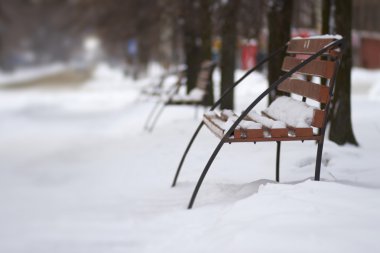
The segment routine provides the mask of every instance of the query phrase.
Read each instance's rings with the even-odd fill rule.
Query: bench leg
[[[167,104],[163,104],[162,106],[154,118],[151,125],[148,129],[149,132],[152,132],[154,127],[156,124],[164,109],[166,105]]]
[[[276,181],[279,182],[280,180],[280,156],[281,146],[281,142],[279,141],[277,141],[277,146],[276,163]]]
[[[149,124],[151,120],[151,119],[154,115],[156,111],[156,109],[158,109],[160,104],[161,104],[160,100],[159,102],[156,102],[154,107],[153,108],[150,112],[148,116],[144,125],[144,129],[147,130],[149,129]]]
[[[319,181],[320,179],[320,171],[322,158],[323,142],[323,141],[319,142],[318,141],[318,145],[316,161],[315,176],[315,181]]]
[[[181,159],[175,175],[174,179],[172,183],[172,187],[174,187],[176,184],[181,168],[189,150],[193,143],[200,130],[204,124],[204,122],[202,121],[197,128],[190,141],[187,147],[186,148],[184,153]]]
[[[206,165],[200,177],[194,190],[190,201],[188,206],[188,210],[192,208],[196,197],[200,187],[211,165],[217,155],[224,143],[222,140],[221,140],[211,156]]]

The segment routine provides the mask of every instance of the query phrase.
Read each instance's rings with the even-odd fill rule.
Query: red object
[[[244,70],[250,69],[256,65],[256,60],[257,50],[258,50],[256,41],[251,41],[249,42],[243,43],[241,47],[241,68]]]
[[[361,60],[362,67],[372,69],[380,68],[380,52],[379,54],[380,48],[380,38],[372,36],[374,37],[367,36],[369,37],[362,37],[360,50]]]
[[[293,32],[292,34],[292,38],[297,37],[306,38],[311,36],[312,35],[308,32],[310,31],[296,31],[298,32]]]

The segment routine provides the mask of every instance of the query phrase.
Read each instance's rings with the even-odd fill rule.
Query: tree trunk
[[[290,40],[291,26],[292,12],[293,0],[273,0],[269,7],[268,16],[268,27],[269,31],[268,46],[268,55],[284,45]],[[281,68],[283,59],[285,56],[285,52],[268,62],[268,81],[270,85],[278,79],[282,73]],[[286,94],[278,91],[272,91],[269,95],[269,104],[275,99],[277,95],[282,95]]]
[[[211,21],[212,13],[212,4],[213,0],[200,0],[200,19],[199,28],[201,40],[201,62],[205,60],[211,60],[211,56],[212,52],[211,53],[212,43],[212,19]],[[212,79],[207,91],[207,98],[206,105],[213,105],[214,101],[214,92]]]
[[[352,0],[335,0],[335,15],[334,13],[335,21],[336,33],[341,35],[346,39],[346,43],[340,68],[337,75],[334,99],[332,105],[331,124],[330,128],[329,139],[340,145],[347,143],[358,145],[353,132],[351,117],[351,78],[352,56],[351,38],[352,16]]]
[[[183,24],[183,38],[184,42],[185,62],[187,69],[186,75],[187,77],[187,93],[191,90],[196,86],[197,76],[200,67],[201,57],[201,39],[199,29],[199,20],[197,20],[199,8],[199,0],[183,0],[182,4]]]
[[[223,16],[222,14],[223,24],[221,30],[222,45],[221,52],[221,93],[223,94],[227,88],[234,83],[234,77],[236,54],[237,32],[237,18],[240,2],[240,0],[230,0],[222,7]],[[231,91],[228,96],[222,101],[221,106],[222,109],[234,109],[234,95]]]
[[[330,32],[330,22],[331,4],[331,0],[323,0],[322,5],[322,34],[329,34]]]

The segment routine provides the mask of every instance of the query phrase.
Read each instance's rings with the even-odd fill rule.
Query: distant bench
[[[201,64],[200,69],[197,75],[196,86],[187,94],[181,94],[180,91],[181,86],[185,83],[184,81],[186,72],[183,69],[178,76],[178,80],[171,90],[162,96],[161,100],[157,101],[157,102],[148,116],[148,117],[144,126],[145,129],[151,132],[152,131],[160,116],[166,106],[175,105],[192,105],[196,107],[201,105],[205,106],[210,95],[208,92],[208,87],[212,85],[213,72],[216,66],[216,62],[208,60],[204,60]]]

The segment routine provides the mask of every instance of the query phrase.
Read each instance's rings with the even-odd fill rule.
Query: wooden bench
[[[210,167],[221,148],[226,143],[255,142],[277,142],[276,167],[276,181],[279,181],[279,165],[281,142],[286,141],[316,141],[318,145],[316,157],[315,180],[319,180],[322,152],[330,102],[333,95],[336,74],[340,63],[344,41],[339,35],[335,36],[324,35],[307,38],[295,38],[269,56],[248,72],[228,89],[204,116],[202,121],[196,130],[188,145],[177,169],[172,185],[175,186],[185,158],[194,140],[202,127],[206,125],[220,140],[218,144],[207,163],[198,181],[187,208],[192,208],[199,189]],[[283,60],[282,69],[285,73],[281,76],[260,95],[239,115],[229,110],[218,112],[214,111],[225,96],[251,73],[276,56],[284,51],[286,49],[286,56]],[[288,93],[297,95],[302,98],[298,100],[292,96],[282,96],[277,98],[261,114],[252,110],[265,96],[275,89]],[[313,107],[306,103],[308,98],[319,103],[320,107]],[[327,85],[323,85],[308,80],[319,80]]]
[[[181,85],[177,85],[177,86],[168,93],[164,94],[161,100],[157,101],[157,102],[148,116],[144,128],[150,132],[152,131],[154,127],[162,113],[165,107],[171,105],[192,105],[194,106],[205,105],[207,101],[208,95],[207,89],[212,83],[212,78],[213,72],[216,66],[216,63],[212,61],[207,60],[202,62],[201,67],[198,73],[197,78],[196,86],[187,94],[181,93]],[[184,78],[184,72],[181,76],[181,78]],[[180,82],[182,85],[185,82]]]
[[[170,71],[165,73],[160,76],[158,82],[152,85],[147,86],[142,88],[140,92],[140,96],[155,97],[159,97],[166,96],[173,93],[179,89],[184,83],[186,79],[186,68],[182,66],[181,66],[175,71]],[[173,77],[177,78],[175,82],[171,84],[167,82],[168,77]]]

